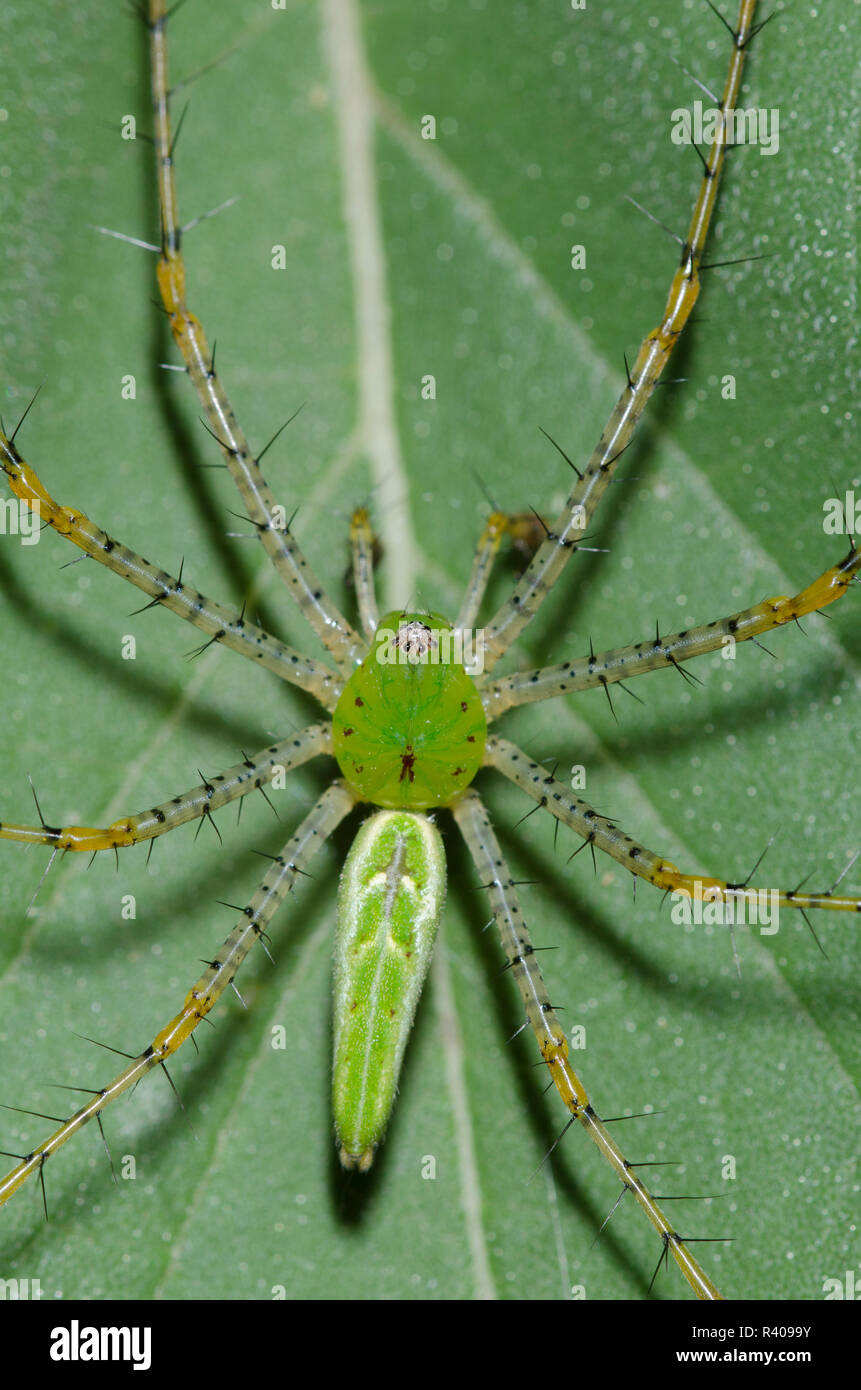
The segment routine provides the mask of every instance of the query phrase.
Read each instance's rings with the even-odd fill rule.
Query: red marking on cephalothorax
[[[411,745],[407,745],[405,751],[401,756],[402,766],[399,781],[403,781],[407,778],[410,783],[414,782],[415,753],[414,755]]]

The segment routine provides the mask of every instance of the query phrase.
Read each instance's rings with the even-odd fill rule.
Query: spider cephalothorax
[[[477,686],[458,658],[453,627],[438,615],[417,615],[394,611],[381,619],[366,657],[347,682],[333,713],[333,749],[344,777],[360,799],[379,806],[421,809],[447,805],[472,782],[484,759],[487,723]]]

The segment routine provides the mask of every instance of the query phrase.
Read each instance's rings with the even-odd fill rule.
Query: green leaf
[[[540,426],[579,464],[596,441],[638,342],[659,317],[678,251],[625,194],[683,235],[701,169],[693,151],[670,140],[671,111],[702,96],[671,55],[714,89],[723,85],[729,38],[706,5],[663,4],[659,22],[630,0],[572,9],[559,3],[377,3],[360,11],[377,118],[376,181],[348,196],[380,214],[392,371],[359,347],[356,288],[371,285],[346,208],[331,52],[354,57],[345,4],[183,6],[170,28],[176,76],[230,55],[178,98],[190,103],[177,150],[180,205],[187,220],[237,195],[237,204],[187,235],[190,293],[244,427],[259,448],[300,404],[305,407],[267,456],[266,470],[321,578],[345,606],[349,512],[369,497],[387,548],[380,577],[396,598],[454,612],[488,505],[554,512],[571,478]],[[158,1073],[105,1113],[117,1188],[92,1125],[46,1166],[49,1224],[32,1182],[0,1214],[0,1276],[41,1280],[43,1297],[299,1298],[473,1298],[646,1297],[660,1248],[652,1229],[626,1200],[594,1243],[619,1188],[577,1126],[537,1172],[566,1117],[544,1082],[522,1015],[465,852],[441,815],[451,868],[446,919],[387,1141],[368,1179],[342,1176],[330,1121],[330,964],[336,878],[351,835],[327,845],[271,934],[275,964],[250,958],[232,997],[170,1067],[185,1110]],[[835,6],[781,12],[753,45],[744,102],[779,114],[779,152],[733,151],[708,258],[771,257],[712,272],[670,374],[688,381],[661,389],[592,533],[603,552],[577,558],[516,656],[525,667],[676,630],[800,588],[845,552],[823,529],[823,501],[859,483],[854,428],[853,79],[859,48]],[[857,1261],[853,1175],[858,1113],[858,933],[855,918],[820,912],[814,924],[828,956],[786,911],[775,937],[739,929],[740,979],[726,929],[684,931],[645,883],[636,892],[617,865],[568,857],[576,845],[491,777],[480,777],[521,894],[554,1002],[587,1039],[575,1060],[600,1114],[659,1111],[613,1129],[631,1159],[682,1165],[650,1169],[658,1193],[721,1197],[671,1205],[682,1233],[735,1239],[696,1250],[728,1297],[815,1299]],[[228,539],[238,504],[185,379],[154,364],[177,361],[154,297],[154,256],[92,231],[92,225],[157,239],[150,146],[119,138],[123,116],[149,130],[145,35],[135,17],[86,1],[2,15],[6,81],[0,187],[2,400],[7,425],[43,387],[17,442],[54,495],[214,597],[240,605],[260,577],[250,610],[296,646],[319,652],[250,541]],[[601,691],[516,713],[500,729],[565,776],[582,763],[588,800],[680,866],[742,880],[775,835],[757,882],[828,887],[858,847],[858,587],[828,613],[753,647],[698,663],[696,691],[669,670],[636,682],[645,706],[614,692],[617,724]],[[98,824],[174,795],[313,717],[311,702],[219,648],[188,662],[197,635],[123,586],[48,534],[30,547],[0,536],[4,820],[32,822],[31,774],[48,822]],[[171,1016],[223,937],[263,871],[252,849],[276,854],[335,766],[293,774],[284,793],[218,817],[223,846],[206,824],[98,863],[56,862],[27,917],[46,854],[0,844],[0,1101],[57,1116],[80,1100],[51,1086],[102,1087],[120,1062],[76,1034],[136,1054]],[[361,424],[392,400],[399,452],[373,467]],[[48,1133],[49,1121],[0,1111],[0,1148],[23,1153]],[[652,1298],[683,1298],[688,1289],[674,1268],[657,1276]],[[514,574],[509,562],[493,586],[499,602]],[[570,269],[571,246],[586,247],[586,270]]]

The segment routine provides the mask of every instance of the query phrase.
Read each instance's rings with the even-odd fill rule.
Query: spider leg
[[[720,902],[760,907],[766,893],[773,906],[804,910],[817,908],[861,912],[861,898],[834,894],[832,889],[822,893],[805,893],[795,890],[757,888],[746,883],[731,883],[714,877],[683,873],[671,862],[641,845],[611,821],[599,816],[595,810],[547,772],[546,767],[533,761],[512,742],[495,736],[488,736],[485,763],[496,768],[595,849],[600,849],[631,872],[667,892],[678,892],[696,901]]]
[[[478,543],[471,572],[454,627],[455,632],[474,627],[498,550],[502,539],[509,527],[509,519],[505,514],[495,510],[488,519]]]
[[[536,613],[561,574],[572,553],[577,550],[612,479],[615,464],[630,443],[638,423],[694,307],[700,290],[700,269],[724,163],[726,146],[723,127],[703,160],[704,173],[678,267],[675,272],[661,322],[645,337],[632,367],[626,367],[626,383],[584,471],[573,486],[565,504],[520,581],[485,629],[485,670],[489,672]],[[740,89],[746,48],[753,35],[752,23],[756,0],[741,0],[727,77],[721,103],[722,112],[734,108]]]
[[[611,650],[549,667],[513,673],[494,682],[481,690],[487,720],[492,720],[511,707],[613,683],[649,671],[675,665],[734,643],[752,639],[786,623],[823,608],[843,595],[861,567],[861,551],[853,542],[848,555],[840,564],[833,566],[793,597],[781,596],[766,598],[759,604],[721,620],[642,643]]]
[[[0,823],[0,837],[30,844],[44,844],[60,850],[90,852],[128,847],[146,840],[151,840],[189,821],[211,816],[215,810],[268,784],[275,778],[322,754],[331,754],[331,725],[315,724],[243,761],[186,792],[146,811],[119,819],[106,828],[74,826],[50,827],[43,822],[39,827]]]
[[[592,1107],[585,1088],[571,1066],[568,1054],[568,1042],[552,1008],[518,900],[516,889],[479,794],[470,788],[450,808],[469,849],[480,878],[487,889],[507,961],[522,996],[528,1020],[557,1090],[571,1115],[582,1124],[627,1190],[631,1190],[663,1241],[665,1250],[670,1250],[698,1298],[714,1300],[722,1297],[664,1214],[659,1205],[625,1157]]]
[[[0,430],[0,466],[7,476],[14,495],[28,504],[46,524],[85,553],[152,597],[153,604],[160,604],[221,643],[316,697],[328,709],[335,708],[342,683],[324,663],[308,658],[246,620],[243,613],[204,596],[193,587],[167,573],[111,537],[78,510],[56,503],[31,467],[21,457],[13,442]]]
[[[373,553],[374,547],[374,538],[367,510],[362,506],[354,511],[351,521],[350,539],[352,571],[362,629],[367,639],[372,641],[379,622],[375,590]]]
[[[189,1036],[230,986],[242,961],[265,931],[303,869],[352,808],[355,799],[343,784],[336,781],[323,793],[274,862],[220,950],[186,996],[179,1013],[157,1033],[151,1044],[48,1138],[20,1161],[0,1184],[0,1205],[7,1201],[32,1173],[40,1172],[48,1158],[127,1089],[135,1085],[152,1067],[164,1064]]]
[[[478,543],[469,579],[454,627],[455,631],[463,632],[474,628],[503,536],[509,536],[514,549],[531,558],[535,553],[540,542],[536,537],[546,535],[546,527],[541,517],[535,512],[503,513],[495,509],[489,517]]]
[[[150,37],[154,131],[161,222],[161,250],[157,271],[158,286],[171,330],[208,421],[262,545],[293,596],[299,608],[342,671],[348,675],[363,654],[363,642],[323,590],[291,532],[264,477],[259,464],[237,420],[215,366],[214,359],[201,324],[186,306],[185,264],[180,247],[182,230],[177,207],[169,102],[168,65],[166,32],[169,14],[164,0],[150,0],[147,24]]]

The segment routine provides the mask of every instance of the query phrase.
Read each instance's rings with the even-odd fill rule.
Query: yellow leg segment
[[[843,911],[861,912],[861,898],[835,894],[831,891],[813,893],[751,886],[745,883],[733,883],[716,878],[682,873],[675,865],[637,842],[610,819],[599,814],[585,801],[573,795],[569,787],[555,779],[542,764],[535,762],[509,740],[491,734],[486,741],[485,764],[495,767],[560,821],[568,826],[588,844],[604,852],[634,874],[666,892],[678,891],[691,898],[731,903],[760,904],[764,893],[773,905],[805,910],[822,908]]]
[[[249,517],[268,556],[286,584],[298,606],[345,676],[364,657],[363,643],[323,589],[287,525],[281,524],[275,499],[229,401],[200,321],[188,308],[186,301],[186,272],[181,250],[182,230],[179,218],[175,181],[168,72],[167,31],[169,12],[164,0],[149,0],[148,21],[150,40],[152,102],[161,222],[161,251],[157,271],[158,286],[171,331],[212,432],[219,445]]]
[[[488,892],[506,958],[524,1002],[527,1019],[558,1092],[573,1120],[580,1122],[623,1184],[623,1189],[631,1192],[661,1238],[665,1249],[670,1251],[697,1297],[704,1300],[722,1299],[722,1295],[691,1253],[683,1237],[672,1226],[655,1199],[613,1139],[591,1105],[587,1091],[570,1064],[567,1039],[553,1009],[519,904],[518,895],[480,797],[474,790],[467,791],[450,808],[468,846],[480,878]]]
[[[104,532],[81,511],[55,502],[32,468],[21,457],[12,441],[0,430],[0,466],[6,475],[13,494],[37,513],[41,520],[88,555],[148,595],[154,602],[174,613],[211,638],[316,697],[328,710],[335,707],[343,682],[322,663],[306,657],[245,619],[244,614],[208,598],[191,585],[167,573]]]
[[[638,644],[634,644],[547,667],[516,672],[482,686],[482,703],[489,722],[499,717],[507,709],[625,680],[652,670],[667,668],[723,648],[730,642],[745,642],[827,606],[842,596],[861,570],[861,551],[853,543],[847,556],[794,596],[769,597],[753,607],[717,621]]]
[[[161,805],[118,820],[104,828],[75,826],[53,827],[43,824],[39,827],[0,823],[0,837],[25,843],[48,845],[55,849],[76,852],[95,852],[129,847],[140,842],[153,839],[189,821],[211,815],[214,810],[267,785],[278,775],[283,774],[317,756],[331,753],[331,724],[315,724],[264,750]]]
[[[616,462],[633,438],[636,427],[691,314],[700,290],[700,269],[727,151],[721,132],[705,155],[705,169],[685,242],[660,323],[643,340],[627,381],[592,454],[546,538],[508,600],[492,618],[486,630],[485,668],[488,672],[534,616],[579,545],[611,480]],[[720,105],[721,112],[734,108],[739,94],[747,46],[752,36],[756,0],[741,0],[727,75]]]
[[[546,533],[546,525],[532,512],[508,513],[494,511],[488,519],[478,543],[470,575],[459,612],[454,625],[456,631],[471,628],[476,624],[491,572],[503,538],[508,536],[513,547],[530,562]]]
[[[233,982],[241,963],[266,930],[299,875],[355,804],[352,795],[342,783],[336,781],[325,791],[278,856],[221,949],[186,996],[180,1012],[156,1034],[150,1045],[47,1139],[21,1158],[16,1167],[0,1182],[0,1207],[4,1204],[33,1173],[41,1172],[47,1159],[125,1091],[129,1090],[153,1067],[163,1064],[178,1050]]]
[[[352,572],[362,628],[365,635],[370,641],[375,634],[379,619],[375,590],[374,575],[374,536],[367,508],[360,507],[355,510],[351,519],[350,538]]]

